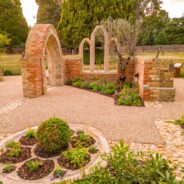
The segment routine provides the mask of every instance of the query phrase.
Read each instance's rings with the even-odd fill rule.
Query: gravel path
[[[37,125],[42,121],[52,116],[58,116],[73,123],[85,123],[93,126],[102,131],[109,140],[118,140],[123,138],[128,142],[136,142],[147,143],[162,144],[163,141],[154,123],[156,119],[167,119],[178,118],[184,111],[184,79],[177,79],[175,83],[177,90],[176,102],[172,103],[163,103],[159,106],[151,107],[123,107],[115,106],[112,98],[106,97],[98,94],[66,86],[50,89],[46,95],[35,99],[26,99],[21,105],[10,111],[0,114],[0,134],[12,133],[22,129]],[[22,99],[21,77],[14,77],[12,78],[5,78],[5,82],[0,84],[0,88],[3,89],[0,93],[0,105]]]

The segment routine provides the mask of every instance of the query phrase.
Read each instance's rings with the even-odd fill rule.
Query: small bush
[[[84,132],[80,132],[78,133],[79,139],[81,142],[86,142],[90,140],[90,136],[85,134]]]
[[[15,170],[15,166],[10,163],[9,163],[5,164],[5,165],[3,169],[3,173],[10,173],[14,171]]]
[[[42,162],[38,160],[31,160],[27,162],[26,165],[28,169],[32,171],[36,171],[40,169],[39,168],[42,166]]]
[[[5,70],[4,71],[4,76],[12,76],[13,74],[13,72],[11,70],[7,69]]]
[[[181,71],[180,74],[181,78],[184,78],[184,71]]]
[[[98,152],[98,149],[93,145],[91,146],[90,146],[88,150],[90,154],[91,152],[93,154]]]
[[[79,168],[83,167],[89,159],[89,156],[86,148],[74,148],[72,149],[68,150],[70,151],[65,151],[63,154],[64,158],[68,160],[74,167]]]
[[[67,122],[63,121],[62,119],[56,118],[51,118],[47,120],[43,122],[42,122],[38,129],[37,133],[37,137],[38,141],[45,150],[49,152],[54,153],[59,151],[67,147],[69,142],[71,139],[71,134],[72,134]]]
[[[7,155],[13,157],[18,157],[21,153],[21,149],[20,144],[15,142],[16,141],[12,141],[6,144],[6,149],[7,147],[8,151]]]
[[[36,134],[37,134],[35,130],[31,130],[27,131],[25,136],[27,139],[36,138]]]
[[[58,178],[63,176],[65,173],[64,169],[63,171],[62,168],[59,167],[55,169],[53,173],[54,178]]]
[[[132,89],[128,88],[124,88],[126,89],[123,89],[121,93],[119,94],[118,101],[118,105],[134,106],[142,106],[141,98],[140,97],[138,93],[138,90],[133,88]]]

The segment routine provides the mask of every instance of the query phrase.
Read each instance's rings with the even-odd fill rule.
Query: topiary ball
[[[67,147],[71,139],[71,131],[67,122],[66,122],[61,119],[57,118],[53,117],[55,118],[51,118],[41,123],[41,124],[38,129],[37,134],[37,139],[40,144],[45,150],[45,151],[53,153],[57,152]]]

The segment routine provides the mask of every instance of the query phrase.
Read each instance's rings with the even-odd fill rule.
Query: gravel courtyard
[[[176,93],[176,101],[173,103],[162,103],[147,107],[133,107],[115,106],[113,99],[105,96],[67,86],[52,88],[49,89],[47,94],[38,98],[30,99],[24,99],[22,95],[22,83],[20,75],[15,77],[5,77],[5,81],[0,83],[0,135],[9,134],[35,125],[51,116],[58,116],[73,123],[84,123],[95,127],[102,131],[108,140],[115,140],[124,139],[128,142],[134,142],[158,144],[162,144],[164,143],[155,125],[155,120],[164,119],[169,119],[178,118],[184,111],[184,79],[175,79]]]

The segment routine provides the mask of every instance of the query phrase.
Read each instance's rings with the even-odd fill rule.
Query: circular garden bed
[[[86,173],[89,169],[89,168],[102,161],[100,157],[101,153],[108,152],[109,150],[108,144],[101,132],[94,128],[83,124],[69,124],[58,118],[51,118],[41,123],[40,127],[34,127],[28,130],[25,130],[8,137],[0,142],[0,147],[2,150],[0,156],[0,161],[1,177],[3,182],[11,184],[16,183],[20,184],[33,183],[42,183],[49,184],[53,181],[60,181],[64,179],[71,179],[81,177],[81,169],[84,169]]]

